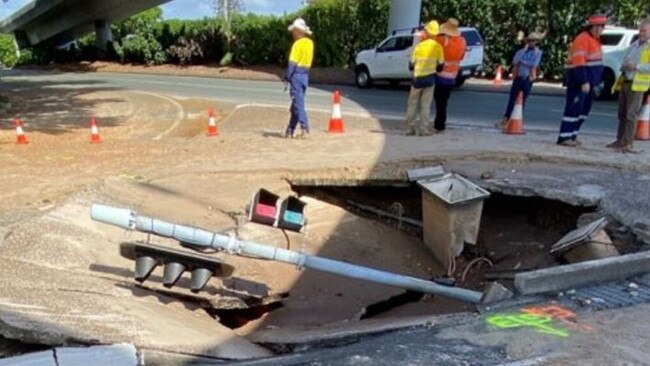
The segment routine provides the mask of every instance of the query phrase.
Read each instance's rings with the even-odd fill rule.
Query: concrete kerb
[[[92,364],[99,365],[115,365],[134,366],[138,365],[138,361],[136,348],[130,344],[116,344],[114,345],[105,345],[85,347],[59,347],[44,351],[31,353],[4,359],[0,359],[0,366],[65,366],[88,365]]]
[[[375,336],[403,329],[425,327],[441,326],[469,320],[474,318],[475,314],[471,313],[458,313],[447,315],[412,317],[400,319],[369,319],[355,323],[337,324],[311,329],[294,329],[260,330],[246,337],[250,341],[276,350],[283,349],[299,348],[303,350],[308,348],[329,347],[348,342],[352,339],[358,339],[364,337]]]
[[[465,87],[460,89],[463,90],[479,92],[494,93],[509,94],[512,81],[507,81],[499,87],[495,87],[488,79],[471,79],[466,82]],[[559,83],[535,82],[531,90],[531,95],[548,96],[564,96],[567,90]]]
[[[568,290],[593,284],[619,280],[650,272],[650,251],[597,260],[549,268],[517,274],[514,281],[515,287],[520,294],[526,295]]]

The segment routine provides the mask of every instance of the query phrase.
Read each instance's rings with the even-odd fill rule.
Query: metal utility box
[[[422,189],[423,235],[425,245],[429,248],[440,263],[447,266],[451,257],[457,257],[463,251],[464,243],[477,244],[484,199],[490,196],[489,192],[457,174],[447,174],[442,177],[418,182]]]

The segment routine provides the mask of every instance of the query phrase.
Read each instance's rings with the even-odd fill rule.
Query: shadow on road
[[[106,95],[102,95],[103,92],[116,92],[122,89],[109,86],[99,81],[89,81],[67,82],[63,86],[60,82],[52,81],[9,81],[3,80],[0,84],[0,93],[7,96],[11,104],[10,109],[2,116],[7,122],[0,125],[0,130],[11,130],[15,127],[12,122],[16,118],[21,119],[30,132],[38,132],[50,135],[62,135],[77,129],[89,129],[89,119],[94,116],[97,106],[109,104],[121,104],[123,100]],[[102,126],[117,126],[119,118],[107,116],[101,119]],[[89,94],[95,95],[88,98]]]

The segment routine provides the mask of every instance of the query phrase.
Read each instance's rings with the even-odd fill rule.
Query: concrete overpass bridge
[[[108,42],[112,40],[110,24],[124,19],[152,7],[157,6],[172,0],[34,0],[0,23],[0,32],[7,33],[14,33],[18,46],[24,48],[47,42],[57,45],[66,43],[86,34],[95,31],[97,36],[97,46],[104,50]],[[420,20],[421,0],[392,0],[388,33],[396,29],[403,29],[417,26]]]
[[[72,41],[78,37],[96,31],[98,38],[98,46],[103,49],[112,38],[110,24],[152,7],[160,5],[171,0],[34,0],[0,23],[0,32],[7,33],[14,33],[18,46],[22,48],[37,45],[44,42],[51,42],[55,44],[62,44]]]

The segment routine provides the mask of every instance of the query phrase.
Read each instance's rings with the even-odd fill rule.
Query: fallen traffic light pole
[[[434,282],[374,269],[362,266],[256,243],[237,239],[234,235],[229,236],[197,228],[173,223],[141,215],[131,210],[97,204],[93,204],[91,210],[91,218],[97,221],[113,225],[129,230],[136,230],[178,240],[185,245],[203,249],[213,249],[235,255],[248,256],[294,264],[299,268],[307,268],[406,289],[427,294],[433,294],[470,303],[480,303],[484,293],[467,289],[440,285]]]

